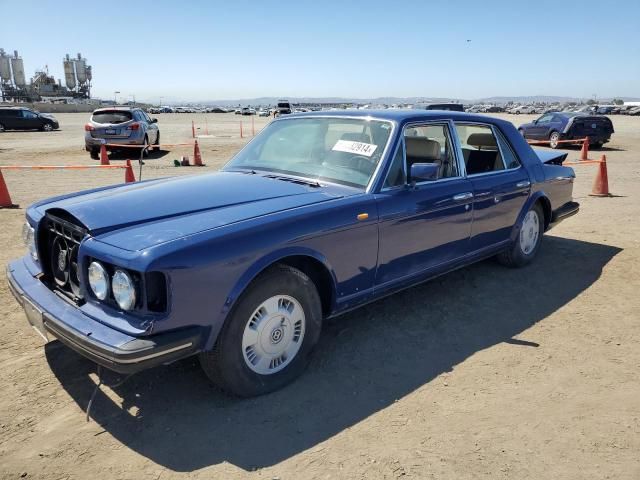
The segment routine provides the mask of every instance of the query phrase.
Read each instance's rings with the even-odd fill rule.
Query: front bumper
[[[25,310],[29,309],[28,321],[37,330],[45,330],[41,333],[44,337],[51,335],[83,356],[109,369],[126,374],[133,373],[162,364],[166,364],[192,355],[201,349],[202,341],[202,328],[195,327],[142,337],[131,336],[109,327],[88,316],[74,305],[61,298],[43,284],[39,279],[32,276],[25,265],[22,258],[10,263],[7,267],[7,277],[10,290],[18,302]],[[36,313],[38,321],[32,321]]]

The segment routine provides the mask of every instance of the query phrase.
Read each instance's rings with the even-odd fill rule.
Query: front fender
[[[329,273],[331,278],[331,284],[332,298],[336,299],[337,293],[337,280],[334,270],[329,262],[324,255],[317,251],[303,246],[289,246],[272,251],[261,257],[249,266],[235,283],[228,295],[222,311],[220,313],[221,321],[213,323],[209,338],[206,343],[205,349],[208,350],[212,349],[222,327],[226,319],[236,304],[242,294],[258,275],[271,266],[288,257],[297,256],[309,257],[321,263]]]

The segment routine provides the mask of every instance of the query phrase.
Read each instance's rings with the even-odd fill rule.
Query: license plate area
[[[105,132],[106,135],[116,135],[118,134],[118,130],[114,129],[106,129]]]
[[[46,344],[49,340],[47,333],[44,327],[43,313],[33,304],[27,299],[23,297],[23,307],[29,323],[31,324],[34,329],[43,339]]]

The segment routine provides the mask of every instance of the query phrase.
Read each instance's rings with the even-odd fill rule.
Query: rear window
[[[132,120],[132,113],[129,111],[100,111],[92,115],[92,120],[97,123],[106,124],[118,124],[126,122]]]
[[[280,102],[282,103],[278,103],[278,107],[281,108],[290,108],[290,104],[288,103],[284,103]]]

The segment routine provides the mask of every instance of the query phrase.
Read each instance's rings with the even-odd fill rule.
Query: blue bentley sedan
[[[112,186],[44,200],[27,209],[24,237],[28,253],[7,266],[9,285],[31,325],[47,340],[55,338],[98,364],[119,372],[130,373],[197,354],[207,375],[229,393],[244,396],[258,395],[280,388],[302,372],[319,337],[324,320],[440,274],[492,256],[507,266],[520,267],[532,262],[540,247],[544,232],[580,208],[572,199],[574,171],[561,165],[567,154],[536,154],[509,121],[451,111],[393,110],[324,112],[290,115],[273,121],[219,172]]]

